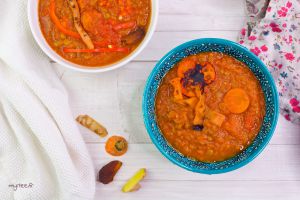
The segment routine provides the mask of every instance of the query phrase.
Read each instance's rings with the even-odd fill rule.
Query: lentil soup
[[[155,107],[158,126],[166,139],[172,147],[185,156],[203,162],[213,162],[226,160],[236,155],[249,146],[259,132],[265,113],[265,104],[264,95],[260,85],[255,76],[245,64],[228,55],[215,52],[208,52],[195,55],[185,58],[178,63],[166,74],[159,87],[156,97]]]
[[[41,31],[47,42],[55,52],[65,59],[74,63],[85,66],[104,66],[118,61],[126,57],[134,51],[140,44],[143,40],[148,30],[148,26],[150,22],[151,14],[151,0],[39,0],[39,19]]]

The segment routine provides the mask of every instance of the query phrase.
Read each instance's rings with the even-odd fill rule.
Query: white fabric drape
[[[94,198],[95,182],[94,169],[88,152],[69,108],[67,93],[51,66],[49,60],[40,50],[35,43],[30,32],[26,12],[27,0],[0,0],[0,200],[7,200],[13,199],[20,200],[30,199],[37,200],[88,200]]]

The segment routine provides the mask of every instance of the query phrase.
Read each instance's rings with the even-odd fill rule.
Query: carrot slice
[[[120,156],[126,153],[128,148],[128,144],[124,137],[118,136],[111,136],[107,141],[105,147],[106,152],[114,156]]]
[[[81,38],[79,34],[76,32],[71,31],[66,28],[61,24],[59,19],[56,15],[55,10],[56,4],[55,6],[55,2],[56,1],[52,0],[50,2],[50,17],[55,26],[63,33],[72,37],[79,39]]]
[[[249,96],[247,95],[246,91],[240,88],[234,88],[227,92],[223,100],[225,105],[230,112],[233,113],[237,114],[245,112],[249,106],[250,102]]]
[[[111,48],[104,48],[88,49],[79,49],[65,48],[62,50],[66,53],[100,53],[117,52],[129,52],[129,48],[118,47],[115,47]]]
[[[137,24],[136,21],[127,21],[129,22],[125,22],[114,25],[113,28],[116,32],[117,31],[124,29],[134,29],[132,28],[136,27]]]
[[[202,70],[202,72],[204,76],[204,80],[206,84],[210,84],[211,83],[215,80],[216,76],[215,70],[213,66],[211,66],[213,65],[207,62],[204,66]]]
[[[184,59],[186,60],[183,60],[179,63],[177,72],[177,76],[181,78],[185,77],[184,76],[184,73],[191,69],[193,69],[195,67],[196,63],[194,60],[188,59]]]

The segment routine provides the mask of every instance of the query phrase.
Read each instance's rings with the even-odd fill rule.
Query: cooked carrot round
[[[194,60],[190,59],[187,59],[183,60],[179,63],[177,73],[178,77],[182,78],[184,77],[184,73],[191,69],[193,69],[195,67],[196,63]]]
[[[246,91],[240,88],[236,88],[229,90],[226,94],[223,100],[225,105],[230,112],[233,113],[237,114],[242,113],[246,111],[250,103],[250,101],[249,97],[246,92]]]
[[[116,156],[120,156],[126,153],[128,148],[128,144],[125,138],[124,138],[120,136],[111,136],[107,141],[105,147],[106,152],[110,154],[111,155]]]

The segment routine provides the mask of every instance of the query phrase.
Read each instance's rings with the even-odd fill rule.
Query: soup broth
[[[142,41],[147,31],[151,16],[151,0],[58,0],[39,0],[39,21],[42,32],[47,42],[55,52],[65,59],[74,63],[85,66],[101,66],[110,64],[118,61],[126,57],[136,49]]]
[[[230,158],[236,155],[248,147],[257,135],[262,124],[265,113],[265,105],[264,94],[258,81],[253,73],[242,63],[231,56],[215,52],[207,52],[187,57],[178,63],[166,74],[159,87],[156,97],[156,114],[158,126],[166,139],[172,147],[185,156],[199,161],[208,162],[222,161]]]

